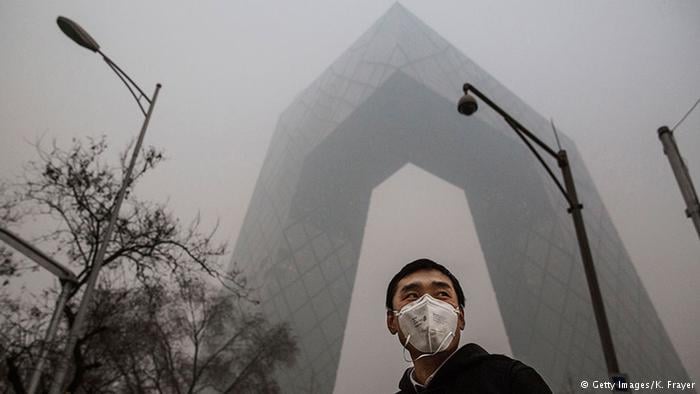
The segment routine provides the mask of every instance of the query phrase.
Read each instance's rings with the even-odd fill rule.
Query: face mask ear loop
[[[445,341],[454,337],[454,332],[450,332],[443,340],[438,348],[435,352],[428,354],[424,354],[418,357],[416,360],[420,359],[424,357],[428,357],[433,356],[440,352],[444,350],[442,347],[445,343],[450,343]]]
[[[409,334],[403,347],[403,351],[402,355],[405,361],[407,362],[411,362],[414,361],[410,359],[405,356],[406,351],[411,335]]]

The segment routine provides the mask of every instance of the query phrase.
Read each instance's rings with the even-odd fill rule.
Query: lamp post
[[[498,113],[513,129],[545,168],[567,201],[569,206],[568,211],[572,216],[594,312],[608,372],[611,378],[619,379],[619,368],[601,294],[581,211],[584,206],[579,202],[566,150],[561,149],[556,152],[539,139],[501,108],[472,85],[468,83],[463,85],[464,96],[458,101],[458,111],[467,116],[472,115],[478,108],[476,100],[469,95],[470,91]],[[532,143],[556,160],[561,169],[564,182],[564,187],[560,182]]]
[[[30,384],[27,393],[34,394],[37,390],[47,356],[48,350],[47,344],[53,341],[59,325],[60,320],[60,316],[71,292],[78,283],[77,277],[71,270],[57,262],[29,243],[13,233],[0,226],[0,239],[18,251],[44,268],[58,278],[61,284],[61,291],[54,310],[41,347],[40,355],[30,380]]]
[[[699,238],[700,236],[700,203],[687,167],[680,153],[673,134],[673,130],[665,126],[658,128],[658,135],[663,147],[664,152],[668,158],[671,167],[680,189],[683,198],[686,204],[686,215],[692,220]]]
[[[70,330],[64,352],[59,362],[55,377],[49,393],[54,394],[61,394],[63,390],[63,382],[73,355],[73,351],[82,332],[89,304],[91,300],[99,273],[103,263],[108,244],[111,238],[126,191],[131,182],[132,172],[146,132],[158,95],[161,85],[157,83],[152,97],[148,97],[143,91],[124,71],[102,52],[96,41],[83,29],[77,23],[60,15],[56,20],[60,29],[77,44],[101,55],[103,59],[125,85],[136,101],[141,111],[145,117],[135,146],[133,150],[127,170],[122,180],[122,184],[111,212],[110,219],[86,282],[85,289],[73,325]],[[144,108],[141,99],[145,100],[148,104],[148,109]]]

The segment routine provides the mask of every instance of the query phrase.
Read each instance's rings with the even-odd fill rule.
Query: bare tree
[[[45,150],[37,143],[38,160],[31,162],[26,166],[23,181],[16,186],[16,201],[21,202],[23,216],[31,216],[34,221],[40,215],[56,220],[57,227],[43,234],[42,240],[50,240],[76,269],[81,284],[85,283],[92,267],[119,190],[121,186],[119,175],[125,173],[126,155],[122,154],[120,158],[121,165],[117,167],[107,165],[102,158],[108,148],[105,139],[86,141],[74,140],[72,145],[67,151],[53,145],[51,150]],[[118,219],[114,238],[107,249],[103,267],[107,269],[115,267],[132,269],[139,281],[146,281],[164,273],[183,272],[204,272],[230,284],[236,285],[237,273],[226,275],[216,266],[215,258],[222,255],[225,250],[224,244],[214,245],[212,234],[202,234],[199,230],[199,220],[195,221],[185,229],[168,210],[165,204],[157,204],[141,200],[132,194],[134,185],[150,170],[154,169],[163,159],[162,153],[151,146],[143,151],[132,176],[133,180],[127,190],[127,198]]]
[[[0,196],[4,196],[0,200],[0,226],[7,227],[13,223],[17,222],[19,213],[17,209],[12,209],[18,205],[15,197],[9,193],[10,187],[5,183],[0,183]],[[0,297],[3,297],[3,288],[9,284],[9,279],[18,275],[18,266],[17,261],[12,258],[12,251],[0,242]]]
[[[68,390],[72,392],[136,392],[196,393],[205,388],[227,392],[277,392],[272,371],[279,363],[292,363],[297,348],[287,326],[270,324],[259,313],[250,298],[245,278],[239,270],[224,270],[217,260],[225,253],[225,245],[214,242],[214,231],[201,232],[199,218],[185,227],[169,211],[166,205],[142,201],[133,194],[134,184],[163,160],[162,152],[148,147],[140,156],[111,242],[108,246],[97,291],[91,303],[87,327],[74,353]],[[32,219],[45,221],[47,230],[35,241],[50,248],[76,272],[79,282],[63,312],[65,324],[61,328],[57,342],[64,339],[73,322],[79,297],[90,273],[121,183],[120,177],[125,171],[126,154],[120,155],[120,166],[106,165],[107,142],[102,139],[74,140],[68,150],[54,144],[47,150],[37,143],[38,159],[28,164],[21,182],[6,187],[0,207],[0,224]],[[56,289],[49,289],[38,301],[10,299],[4,292],[0,295],[12,308],[4,308],[0,317],[0,354],[2,358],[0,391],[22,393],[37,356],[43,330],[52,307],[46,300],[55,297]],[[13,258],[7,249],[0,249],[0,274],[9,281],[28,267],[27,263]],[[54,368],[60,347],[56,344],[45,344],[51,348],[49,364]]]
[[[116,284],[121,281],[111,278],[104,281],[97,292],[86,335],[81,344],[80,375],[80,383],[68,387],[68,391],[138,393],[150,392],[165,393],[198,393],[207,388],[210,392],[245,393],[275,393],[279,390],[271,374],[276,365],[292,363],[296,351],[296,345],[285,325],[272,325],[253,310],[250,302],[227,291],[217,291],[200,278],[180,278],[174,286],[150,285],[127,288]]]

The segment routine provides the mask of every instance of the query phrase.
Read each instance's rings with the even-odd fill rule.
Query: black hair
[[[457,294],[458,302],[461,307],[464,307],[465,303],[465,297],[460,284],[456,277],[444,266],[431,260],[426,258],[422,258],[407,264],[392,278],[388,285],[386,297],[386,307],[389,311],[393,309],[393,297],[397,289],[398,282],[405,277],[415,272],[422,270],[436,270],[444,274],[450,279]]]

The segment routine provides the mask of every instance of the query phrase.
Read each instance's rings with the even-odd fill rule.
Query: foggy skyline
[[[55,16],[65,15],[81,24],[148,93],[157,81],[165,84],[145,143],[164,147],[170,160],[139,187],[139,192],[158,200],[169,199],[177,215],[187,220],[199,210],[210,223],[221,217],[223,238],[235,241],[275,123],[283,108],[390,6],[393,2],[275,3],[148,3],[135,8],[136,3],[78,2],[65,5],[12,1],[0,5],[1,46],[6,68],[0,78],[1,172],[5,178],[20,175],[22,163],[33,156],[29,142],[39,136],[67,143],[71,136],[107,134],[115,152],[137,133],[141,118],[130,96],[97,56],[71,43],[55,26]],[[401,3],[544,116],[550,118],[575,141],[658,312],[691,378],[700,376],[700,356],[693,331],[700,323],[699,308],[700,248],[655,132],[660,125],[673,125],[700,95],[700,47],[700,6],[695,2],[624,1],[587,3],[544,1],[526,5],[515,2],[442,2],[438,4],[409,1]],[[700,174],[700,113],[694,112],[675,133],[696,185]],[[411,190],[406,179],[393,190]]]
[[[300,341],[299,365],[282,373],[282,384],[291,392],[307,392],[312,381],[321,392],[329,392],[337,375],[349,377],[336,385],[336,392],[390,392],[396,383],[382,371],[402,368],[403,360],[382,358],[396,341],[386,334],[379,306],[374,308],[371,301],[384,299],[385,284],[403,263],[395,257],[417,243],[423,250],[440,243],[447,234],[467,232],[465,239],[479,239],[477,252],[448,258],[449,266],[463,279],[471,297],[468,306],[471,335],[483,322],[482,313],[497,317],[476,341],[498,342],[490,332],[506,331],[511,355],[536,368],[555,391],[567,390],[568,381],[594,380],[606,374],[594,318],[570,218],[566,214],[565,201],[534,156],[529,154],[501,117],[485,105],[468,119],[456,112],[454,98],[465,80],[485,91],[547,143],[556,146],[550,123],[404,7],[394,4],[282,112],[270,145],[231,261],[249,270],[259,287],[263,310],[272,321],[286,320]],[[560,144],[567,149],[579,196],[587,208],[583,212],[619,362],[629,375],[684,381],[689,380],[661,325],[573,142],[561,131]],[[407,162],[409,192],[393,204],[402,204],[410,195],[431,190],[414,184],[420,177],[417,167],[463,190],[473,219],[454,225],[428,220],[384,232],[377,242],[431,228],[421,241],[393,248],[386,244],[385,257],[359,259],[365,235],[364,229],[374,188],[393,176]],[[485,307],[481,295],[495,294],[499,306]],[[488,275],[463,275],[478,265],[486,265]],[[404,211],[415,220],[421,211],[437,211],[436,206]],[[374,210],[375,216],[383,216],[384,209]]]

